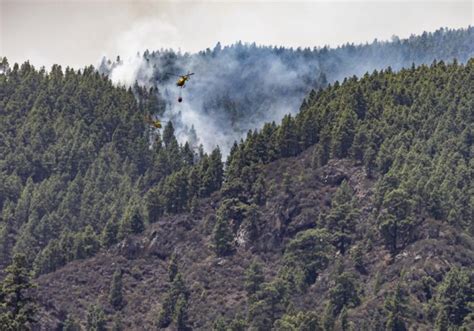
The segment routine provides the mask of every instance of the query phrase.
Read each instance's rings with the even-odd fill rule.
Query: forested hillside
[[[179,203],[173,199],[182,188],[171,174],[190,172],[199,185],[194,193],[189,192],[189,197],[205,196],[220,187],[222,179],[221,155],[218,148],[210,155],[193,151],[188,144],[179,145],[174,136],[172,122],[168,123],[161,133],[151,131],[143,117],[159,112],[161,105],[153,89],[147,90],[136,86],[134,90],[114,87],[110,81],[90,67],[80,71],[54,66],[49,73],[35,69],[27,63],[9,68],[7,60],[1,62],[5,72],[0,75],[0,179],[0,206],[1,210],[0,241],[0,265],[4,267],[9,263],[13,254],[22,253],[36,275],[52,271],[72,260],[90,257],[102,247],[107,247],[131,233],[140,233],[148,221],[143,195],[152,187],[163,195],[165,211],[180,211],[189,201]]]
[[[456,58],[461,64],[474,55],[474,27],[463,29],[440,29],[431,33],[425,33],[404,39],[393,37],[391,41],[376,41],[360,45],[346,44],[336,48],[293,48],[261,46],[239,42],[229,46],[217,45],[213,48],[194,54],[184,54],[170,50],[146,51],[133,59],[121,58],[109,60],[104,59],[98,69],[102,73],[108,74],[115,83],[133,86],[136,79],[141,85],[159,87],[161,96],[166,102],[165,117],[173,119],[180,141],[185,141],[193,125],[206,150],[211,150],[218,139],[221,148],[226,156],[235,140],[240,140],[250,129],[261,128],[265,122],[280,121],[285,114],[297,112],[305,95],[311,91],[353,75],[361,76],[368,72],[384,69],[390,66],[395,71],[412,65],[431,64],[434,59],[449,62]],[[194,71],[190,83],[181,92],[175,85],[176,75]],[[184,97],[184,103],[176,103],[179,92]]]
[[[474,326],[474,292],[472,266],[474,262],[474,189],[473,185],[474,63],[472,59],[465,64],[440,62],[393,71],[389,69],[346,79],[310,93],[296,116],[286,115],[280,124],[269,123],[232,147],[224,171],[219,149],[208,155],[176,142],[170,122],[159,135],[146,127],[143,115],[163,111],[155,90],[117,88],[104,76],[89,68],[79,72],[54,66],[50,73],[36,70],[27,63],[9,69],[4,58],[0,77],[1,191],[2,212],[0,241],[3,265],[14,261],[6,271],[1,293],[0,321],[12,329],[20,322],[33,327],[96,330],[114,329],[279,330],[471,330]],[[17,286],[25,286],[29,269],[38,287],[29,293],[38,308],[34,314],[29,302],[10,300]]]

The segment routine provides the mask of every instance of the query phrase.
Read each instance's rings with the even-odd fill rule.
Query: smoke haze
[[[228,153],[233,143],[244,137],[248,131],[260,128],[265,122],[278,121],[286,114],[297,112],[304,98],[311,89],[317,89],[329,83],[354,75],[358,76],[390,66],[395,70],[415,64],[430,64],[434,59],[450,61],[455,58],[462,62],[474,55],[474,27],[462,30],[449,30],[443,29],[402,40],[394,36],[391,42],[376,42],[357,46],[350,44],[338,48],[304,49],[291,49],[280,47],[266,47],[240,43],[222,47],[220,43],[211,49],[192,54],[176,52],[169,50],[149,51],[112,63],[104,58],[98,70],[108,74],[115,84],[131,86],[136,80],[140,85],[158,87],[166,105],[163,121],[172,120],[181,143],[189,139],[189,134],[193,127],[205,150],[209,151],[219,144],[224,156]],[[175,85],[177,77],[166,74],[182,75],[188,72],[196,73],[182,90]],[[182,103],[177,103],[179,94],[185,99]]]

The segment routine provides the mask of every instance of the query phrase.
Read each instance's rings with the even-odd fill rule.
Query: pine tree
[[[286,272],[285,278],[295,279],[296,284],[303,289],[308,285],[312,284],[316,281],[318,274],[328,266],[330,253],[332,249],[330,242],[330,235],[325,229],[311,229],[299,232],[294,239],[287,244],[283,258]]]
[[[76,234],[74,240],[74,244],[75,258],[81,259],[93,256],[100,248],[100,244],[98,239],[91,225],[85,227],[84,231]]]
[[[181,294],[178,299],[176,303],[173,319],[173,321],[175,324],[177,330],[180,331],[184,331],[188,329],[187,325],[188,321],[187,310],[187,299],[183,296],[185,295]]]
[[[158,187],[154,187],[152,188],[151,188],[146,196],[146,207],[148,215],[148,219],[150,223],[152,223],[156,222],[163,213],[164,209],[161,199],[162,201]]]
[[[101,244],[102,247],[107,248],[116,243],[117,243],[118,229],[118,225],[112,217],[106,224],[102,231],[100,240]]]
[[[352,110],[347,110],[342,113],[336,126],[332,134],[332,138],[331,151],[333,156],[337,158],[343,158],[348,156],[348,152],[352,144],[357,120],[356,114]]]
[[[106,321],[104,313],[102,308],[97,304],[89,306],[87,313],[86,320],[86,331],[106,331]]]
[[[382,206],[384,208],[379,217],[380,226],[379,227],[380,232],[385,240],[387,247],[393,255],[397,254],[400,248],[402,248],[411,238],[412,231],[414,227],[414,221],[412,220],[411,213],[413,203],[407,193],[402,189],[397,189],[385,194]]]
[[[319,142],[314,149],[312,160],[312,164],[313,168],[318,168],[323,166],[327,164],[330,158],[331,138],[330,132],[326,129],[321,132]]]
[[[474,300],[474,287],[471,276],[467,271],[457,268],[452,268],[445,276],[442,282],[439,286],[436,300],[438,308],[438,314],[437,323],[441,326],[447,323],[451,326],[456,327],[461,326],[465,317],[472,311],[470,306]]]
[[[299,152],[299,147],[296,129],[295,122],[291,115],[285,115],[279,128],[277,134],[277,145],[280,151],[280,155],[283,157],[294,156]]]
[[[345,179],[336,192],[333,199],[331,210],[326,219],[328,228],[333,234],[335,245],[339,252],[344,255],[352,240],[352,235],[355,230],[355,219],[357,216],[357,212],[353,205],[353,192]]]
[[[364,155],[367,143],[366,130],[368,129],[364,127],[360,127],[356,134],[355,134],[353,143],[351,149],[351,153],[350,153],[352,158],[360,162],[364,159]]]
[[[231,230],[227,222],[222,218],[218,217],[213,231],[213,246],[215,251],[218,256],[223,256],[228,254],[232,252],[233,248],[233,235]]]
[[[435,329],[438,331],[448,331],[449,329],[449,325],[450,325],[446,310],[440,310],[437,315],[436,317],[435,324]]]
[[[132,202],[127,209],[121,221],[119,229],[119,238],[125,238],[131,234],[138,234],[144,231],[144,222],[138,205]]]
[[[344,307],[353,307],[357,306],[360,302],[359,298],[358,293],[353,275],[347,272],[343,272],[336,277],[336,281],[334,287],[330,289],[329,293],[331,304],[333,308],[335,315],[339,314]]]
[[[25,256],[21,254],[16,254],[13,258],[12,264],[5,269],[6,275],[0,287],[0,324],[5,330],[9,331],[18,330],[18,331],[29,330],[35,322],[35,314],[36,310],[34,300],[29,293],[33,286],[30,281],[30,277]]]
[[[213,246],[214,250],[218,256],[222,256],[230,254],[234,248],[233,240],[234,242],[234,236],[231,228],[229,222],[230,217],[228,209],[232,209],[226,201],[223,201],[218,211],[217,219],[214,227],[212,236],[213,242]]]
[[[252,188],[252,200],[255,204],[259,205],[263,205],[265,203],[266,197],[266,193],[265,182],[263,176],[258,176],[256,181],[253,183]]]
[[[322,322],[323,329],[326,331],[331,331],[334,329],[335,319],[334,308],[333,306],[329,301],[326,305],[323,313]]]
[[[166,294],[158,317],[157,324],[158,328],[165,328],[169,326],[173,320],[177,323],[185,323],[187,318],[186,314],[187,304],[189,296],[189,293],[185,285],[182,275],[178,272],[175,277],[169,289]],[[178,301],[180,306],[178,308]]]
[[[12,218],[7,218],[0,226],[0,260],[2,264],[7,264],[10,260],[10,255],[14,246],[15,242],[14,238],[15,236],[14,222]]]
[[[117,268],[113,275],[112,282],[110,287],[109,296],[109,302],[116,310],[120,310],[121,309],[123,304],[122,283],[122,270],[119,268]]]
[[[227,326],[225,320],[221,315],[220,317],[216,319],[213,325],[212,330],[213,331],[227,331]]]
[[[175,139],[174,133],[174,129],[173,125],[171,121],[168,121],[163,130],[163,141],[166,148],[169,149],[173,144],[177,144],[176,137]]]
[[[254,330],[270,330],[274,322],[282,315],[286,308],[287,302],[287,286],[286,282],[280,279],[277,279],[271,282],[263,284],[261,290],[256,293],[255,299],[251,301],[248,311],[249,329]]]
[[[343,309],[342,309],[339,317],[341,328],[342,331],[348,331],[349,329],[349,325],[347,313],[347,309],[345,305]]]
[[[264,277],[261,265],[255,260],[254,260],[247,269],[245,273],[245,278],[244,283],[245,289],[247,292],[247,296],[250,297],[260,290],[262,285],[264,281]]]
[[[176,254],[174,252],[171,256],[168,266],[168,277],[170,282],[173,282],[178,272],[178,259]]]
[[[398,283],[396,288],[394,292],[385,299],[384,307],[387,313],[387,317],[385,326],[387,330],[396,331],[402,331],[406,330],[405,324],[403,320],[403,317],[405,313],[405,301],[400,283]]]
[[[369,146],[365,151],[363,157],[363,162],[366,170],[367,178],[373,178],[376,167],[376,163],[375,162],[377,153],[374,147],[369,145]]]
[[[362,247],[360,244],[355,246],[351,253],[351,256],[354,263],[355,268],[360,272],[365,272],[365,266],[364,257],[362,249]]]

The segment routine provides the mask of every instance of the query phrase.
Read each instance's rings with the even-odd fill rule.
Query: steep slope
[[[285,245],[299,232],[317,227],[317,216],[328,212],[335,192],[344,179],[354,190],[362,216],[356,227],[354,238],[355,245],[364,247],[363,269],[357,269],[352,253],[342,256],[336,252],[331,253],[329,267],[319,274],[317,281],[302,293],[296,292],[289,294],[295,310],[315,311],[322,315],[330,289],[334,286],[337,262],[356,275],[362,304],[349,311],[349,320],[359,329],[364,329],[364,323],[384,323],[385,315],[383,308],[385,298],[402,278],[406,285],[409,313],[405,318],[412,329],[431,330],[432,325],[421,305],[426,299],[420,280],[425,275],[439,281],[448,270],[456,265],[468,267],[474,263],[474,243],[470,237],[461,234],[449,225],[430,220],[417,232],[418,241],[401,252],[392,260],[381,239],[375,234],[376,222],[371,216],[374,194],[374,180],[367,179],[364,169],[349,160],[332,161],[323,167],[315,169],[311,167],[311,148],[299,156],[274,162],[261,169],[267,182],[275,182],[275,192],[284,192],[282,180],[285,173],[291,176],[291,188],[296,194],[291,200],[283,194],[269,194],[265,205],[261,207],[259,238],[255,240],[240,240],[232,256],[217,257],[212,249],[212,222],[208,218],[215,213],[222,197],[218,194],[201,201],[195,214],[184,214],[164,218],[147,229],[143,236],[134,237],[88,260],[73,262],[53,273],[38,278],[38,295],[43,306],[41,322],[47,329],[53,329],[69,312],[79,320],[85,320],[88,307],[99,301],[111,322],[118,315],[122,316],[123,325],[126,329],[143,330],[155,329],[161,307],[168,288],[168,264],[173,252],[178,255],[179,269],[190,292],[189,309],[189,326],[197,330],[209,330],[221,315],[228,321],[238,316],[246,317],[249,305],[244,283],[246,269],[256,259],[262,264],[264,277],[268,282],[276,277],[282,264]],[[107,302],[112,275],[118,266],[124,271],[123,283],[125,306],[117,312]],[[368,324],[367,329],[374,329],[376,324]],[[365,246],[372,236],[370,247]]]
[[[177,173],[183,176],[192,171],[194,180],[200,182],[196,196],[204,197],[220,187],[222,179],[221,155],[218,148],[208,155],[188,144],[178,145],[172,123],[166,123],[161,133],[148,126],[145,118],[161,112],[162,102],[154,89],[148,90],[137,86],[128,89],[115,87],[107,78],[90,67],[77,71],[55,65],[48,74],[44,69],[37,70],[27,62],[10,67],[5,57],[1,61],[0,86],[0,267],[8,265],[13,254],[24,254],[35,274],[50,272],[72,260],[93,256],[101,247],[106,247],[131,232],[139,233],[147,219],[141,195],[153,187],[171,202],[162,206],[163,211],[178,211],[189,203],[185,198],[178,206],[173,198],[175,193],[173,189]]]
[[[466,64],[435,62],[430,66],[411,67],[395,73],[390,69],[336,83],[309,95],[297,116],[285,116],[280,125],[268,123],[259,131],[249,132],[246,139],[231,148],[224,175],[218,149],[209,155],[192,153],[188,147],[178,145],[171,124],[156,139],[141,173],[131,166],[119,168],[113,152],[105,148],[97,162],[83,171],[95,180],[86,185],[81,200],[73,200],[76,185],[71,186],[67,205],[73,213],[76,201],[81,201],[81,208],[101,219],[99,228],[92,217],[81,227],[82,216],[74,219],[75,235],[61,234],[46,241],[40,236],[52,228],[70,232],[68,219],[52,217],[49,210],[39,209],[47,218],[28,215],[24,233],[33,235],[33,248],[28,245],[27,237],[15,242],[17,215],[33,206],[44,206],[58,186],[44,187],[45,178],[27,180],[8,166],[17,162],[12,143],[1,148],[12,150],[1,171],[17,181],[26,197],[5,199],[10,214],[3,214],[0,242],[10,248],[13,235],[14,250],[39,251],[32,264],[39,284],[35,297],[40,301],[39,324],[51,329],[62,322],[71,324],[71,317],[90,329],[103,324],[102,319],[129,329],[209,329],[254,330],[347,329],[350,325],[360,330],[403,329],[471,329],[473,325],[473,187],[474,59]],[[100,198],[115,187],[114,180],[109,181],[105,165],[134,174],[136,188],[119,218],[101,211],[107,200],[89,204],[88,194]],[[32,77],[48,82],[52,78],[25,66],[22,70],[15,69],[0,80],[1,86],[14,87],[19,76],[25,84]],[[12,109],[19,111],[26,108],[17,105],[22,98],[10,87],[4,113],[13,121]],[[1,132],[13,142],[23,137],[3,124]],[[88,72],[85,80],[109,84],[105,77]],[[27,204],[31,185],[37,190],[33,204]],[[133,91],[119,90],[125,100],[134,100]],[[110,199],[121,205],[121,191],[117,190]],[[46,177],[54,184],[56,169],[52,166]],[[13,185],[6,185],[2,192],[21,192]],[[130,101],[136,115],[141,116],[140,105]],[[110,288],[114,296],[125,300],[110,300]],[[69,73],[70,77],[83,78],[80,73]]]
[[[158,309],[167,287],[168,275],[167,266],[172,253],[179,255],[179,268],[191,293],[189,307],[192,326],[197,329],[209,329],[216,318],[223,314],[229,319],[239,312],[245,314],[246,294],[243,287],[245,270],[256,256],[264,263],[265,275],[269,280],[276,275],[286,241],[299,231],[316,227],[315,217],[327,209],[337,185],[345,178],[356,187],[357,195],[367,204],[370,198],[373,181],[366,181],[362,167],[354,167],[350,161],[339,161],[320,169],[311,169],[310,164],[310,150],[299,157],[278,161],[262,169],[268,182],[275,181],[275,191],[283,191],[281,177],[290,168],[292,178],[299,179],[291,183],[293,190],[299,193],[289,201],[285,195],[269,195],[267,202],[260,210],[259,226],[260,240],[247,240],[243,235],[232,257],[217,257],[212,249],[212,237],[213,217],[222,198],[218,193],[200,203],[195,214],[183,214],[176,216],[165,217],[147,229],[143,236],[134,237],[91,259],[71,263],[55,272],[42,276],[38,280],[39,295],[51,306],[46,311],[53,316],[65,316],[65,311],[84,319],[86,310],[98,297],[108,312],[114,310],[106,304],[111,277],[117,265],[125,271],[124,282],[125,297],[127,303],[122,312],[128,322],[126,326],[140,329],[142,320],[144,329],[151,329],[158,316]],[[308,295],[305,301],[300,303],[304,307],[316,306],[317,302]],[[57,320],[53,319],[47,325],[51,328]],[[314,288],[315,293],[322,290]]]

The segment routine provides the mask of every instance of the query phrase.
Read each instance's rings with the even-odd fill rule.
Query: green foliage
[[[82,259],[90,257],[94,255],[98,251],[100,247],[100,243],[91,225],[85,227],[84,231],[79,233],[75,235],[74,240],[74,257],[77,259]]]
[[[331,152],[332,156],[338,158],[342,158],[348,156],[349,149],[351,148],[355,130],[356,126],[357,118],[355,113],[351,110],[347,110],[342,112],[336,125],[333,130],[332,137]]]
[[[119,268],[117,268],[113,275],[112,280],[110,287],[109,294],[109,303],[117,310],[121,309],[123,304],[122,282],[122,270]]]
[[[280,151],[282,157],[294,156],[297,155],[300,150],[298,141],[296,125],[294,118],[290,115],[285,115],[281,123],[281,125],[277,131],[276,136],[277,146]]]
[[[106,321],[105,317],[104,312],[101,306],[97,304],[92,304],[89,308],[87,312],[86,321],[86,331],[106,331]]]
[[[347,313],[347,309],[345,305],[341,312],[339,317],[341,328],[342,331],[348,331],[349,329],[349,323]]]
[[[472,304],[474,301],[474,287],[472,279],[472,272],[456,268],[454,268],[446,274],[442,282],[437,289],[437,294],[436,298],[438,313],[436,320],[436,325],[439,330],[447,330],[451,327],[458,327],[462,325],[464,319],[472,310]]]
[[[119,227],[115,219],[111,218],[106,224],[102,231],[100,241],[101,246],[105,248],[107,248],[118,242],[118,235]]]
[[[347,272],[343,272],[335,278],[335,285],[330,289],[329,294],[331,305],[333,308],[334,314],[337,315],[346,307],[352,308],[356,306],[360,303],[360,299],[357,290],[355,277],[351,273]]]
[[[216,223],[214,227],[212,236],[213,240],[213,246],[215,253],[219,256],[224,256],[229,254],[233,252],[234,246],[233,242],[234,238],[233,233],[227,220],[221,217],[218,217]]]
[[[2,325],[2,330],[9,331],[17,331],[30,330],[35,321],[35,314],[36,312],[35,303],[31,295],[31,290],[33,286],[30,281],[30,277],[25,256],[17,253],[13,258],[12,264],[5,269],[6,275],[1,284],[0,291],[0,325]]]
[[[273,329],[279,331],[323,331],[322,327],[321,327],[319,318],[316,313],[312,312],[299,312],[296,314],[286,314],[276,321],[275,321]]]
[[[341,185],[336,192],[332,201],[332,207],[326,218],[327,228],[332,233],[334,238],[333,241],[335,246],[341,254],[345,254],[352,240],[352,235],[355,231],[355,222],[358,212],[354,206],[353,191],[345,180]]]
[[[237,316],[231,321],[229,327],[230,331],[243,331],[247,330],[248,326],[247,322],[242,318],[239,316]]]
[[[213,247],[218,256],[223,256],[232,253],[234,249],[234,235],[231,222],[240,223],[248,213],[248,207],[237,199],[226,199],[221,202],[221,204],[217,212],[217,219],[212,233]]]
[[[142,232],[147,222],[154,223],[164,215],[195,210],[197,201],[220,189],[223,196],[211,238],[217,255],[226,255],[234,250],[234,232],[245,227],[255,240],[264,226],[258,211],[272,195],[267,193],[261,165],[285,157],[292,157],[314,145],[313,167],[322,167],[332,158],[348,158],[365,166],[369,180],[360,184],[376,185],[374,211],[363,209],[369,225],[376,218],[379,232],[393,257],[415,239],[416,228],[426,220],[448,223],[453,230],[463,232],[455,241],[473,233],[472,172],[472,78],[474,63],[472,59],[465,64],[436,62],[393,72],[391,68],[335,83],[320,91],[312,91],[296,116],[285,116],[280,125],[268,123],[259,131],[251,131],[241,143],[234,145],[226,163],[225,178],[219,148],[208,155],[177,143],[172,122],[167,123],[162,135],[148,129],[142,118],[146,114],[158,115],[165,108],[156,90],[118,88],[89,67],[79,72],[54,66],[49,73],[35,69],[28,63],[5,70],[0,76],[0,130],[2,159],[0,163],[0,262],[3,271],[15,253],[25,253],[24,269],[32,265],[35,275],[51,272],[74,259],[90,257],[128,235]],[[332,260],[335,250],[343,256],[358,237],[355,226],[358,216],[352,190],[344,182],[333,197],[332,206],[324,218],[324,229],[303,230],[291,238],[285,237],[282,267],[275,281],[266,284],[258,267],[251,266],[246,276],[249,305],[248,327],[265,330],[278,326],[283,329],[301,329],[304,318],[286,309],[289,295],[312,284]],[[453,269],[436,289],[432,279],[421,279],[425,300],[432,300],[437,329],[469,328],[472,308],[472,274]],[[345,329],[346,311],[360,302],[354,275],[342,272],[334,278],[322,324],[327,331],[339,325]],[[188,295],[180,274],[170,265],[170,287],[164,298],[158,325],[186,328]],[[373,329],[403,330],[408,322],[403,291],[399,288],[386,299],[384,320],[376,316],[368,322]],[[368,273],[374,265],[364,261],[359,242],[352,252],[355,267]],[[288,175],[283,177],[282,187],[287,197],[300,198],[294,183]],[[7,313],[2,301],[2,323],[12,329],[21,328]],[[438,38],[449,44],[446,37],[427,35],[417,41],[409,40],[403,46],[408,53],[412,44]],[[382,273],[377,273],[374,289],[380,291]],[[143,206],[137,195],[145,195]],[[372,243],[377,246],[379,240],[374,235]],[[7,298],[3,284],[1,298]],[[330,65],[321,59],[321,67]],[[470,27],[465,33],[472,36]]]
[[[330,303],[332,302],[328,302],[325,307],[323,314],[322,321],[323,330],[328,331],[330,331],[334,329],[335,319],[334,306]]]
[[[220,317],[216,319],[213,325],[212,331],[227,331],[227,328],[225,320],[221,315]]]
[[[143,217],[140,210],[138,203],[131,202],[124,215],[120,223],[119,232],[119,238],[125,238],[131,234],[138,234],[144,231],[144,224]]]
[[[400,283],[398,283],[395,291],[385,298],[384,307],[387,314],[385,326],[387,330],[396,331],[402,331],[406,330],[405,322],[404,322],[403,318],[406,313],[405,297]]]
[[[261,289],[257,291],[252,301],[249,306],[247,319],[249,324],[249,328],[253,330],[269,330],[277,319],[281,317],[286,308],[287,304],[288,289],[285,280],[277,279],[269,283],[262,284]]]
[[[399,250],[405,246],[411,239],[412,232],[415,225],[411,215],[413,202],[408,195],[403,189],[396,189],[385,194],[382,205],[383,209],[379,217],[380,227],[380,232],[385,240],[387,247],[393,255],[397,254]]]
[[[189,292],[186,287],[181,273],[178,272],[171,284],[169,289],[165,295],[158,318],[157,323],[158,328],[166,328],[174,321],[176,328],[181,327],[185,328],[187,319],[187,304],[189,296]]]
[[[234,196],[240,196],[245,190],[244,169],[273,161],[281,157],[293,156],[316,143],[313,154],[313,167],[320,167],[327,163],[330,157],[342,158],[351,157],[364,164],[368,178],[377,180],[377,192],[374,200],[381,202],[376,206],[381,208],[379,217],[381,234],[385,238],[388,249],[395,255],[413,239],[410,235],[418,221],[414,216],[425,213],[429,216],[458,225],[466,229],[471,227],[474,210],[468,198],[472,189],[472,173],[468,172],[472,139],[472,117],[469,112],[469,101],[473,98],[472,91],[468,89],[474,61],[470,60],[464,65],[460,65],[455,61],[447,66],[444,62],[435,62],[430,66],[414,67],[394,73],[390,68],[365,75],[361,78],[351,77],[312,94],[296,117],[286,116],[279,127],[270,123],[260,131],[249,134],[246,140],[233,147],[227,163],[226,176],[226,186],[232,184]],[[397,212],[406,207],[407,214],[403,215]],[[407,204],[402,209],[400,202]]]
[[[320,271],[324,270],[328,266],[330,259],[331,247],[330,243],[331,236],[326,230],[320,229],[311,229],[305,231],[299,232],[294,239],[287,244],[283,258],[285,267],[283,270],[283,277],[293,282],[297,286],[302,287],[314,283]]]
[[[244,287],[247,292],[247,295],[249,298],[258,292],[261,288],[261,286],[265,280],[262,269],[262,265],[255,260],[254,260],[247,269],[245,273]]]
[[[177,329],[178,330],[182,331],[187,330],[188,317],[187,314],[187,299],[182,293],[177,300],[173,316],[173,321]]]
[[[110,80],[88,67],[79,71],[54,65],[48,73],[43,69],[37,70],[27,62],[11,69],[6,63],[0,75],[0,130],[2,157],[0,164],[0,207],[2,220],[0,224],[0,265],[6,267],[14,253],[25,253],[29,265],[35,264],[36,274],[50,272],[75,258],[88,258],[98,251],[95,243],[100,233],[100,245],[106,249],[128,234],[141,232],[147,219],[154,223],[162,214],[186,211],[192,198],[208,195],[220,188],[223,174],[220,150],[216,149],[210,156],[202,153],[196,165],[197,156],[189,144],[179,146],[170,121],[163,131],[163,140],[159,133],[148,127],[144,116],[160,116],[164,110],[164,103],[156,88],[142,88],[137,85],[129,89],[114,86]],[[142,213],[131,215],[137,202],[137,191],[147,197]],[[65,232],[70,233],[76,244],[62,247],[60,237]],[[188,184],[188,175],[193,170],[196,180]],[[193,194],[189,195],[191,185],[197,185]]]
[[[170,282],[173,282],[175,278],[178,273],[179,269],[178,268],[178,259],[177,254],[173,253],[171,256],[168,266],[168,277]]]
[[[351,257],[354,264],[354,267],[360,272],[364,272],[365,270],[365,266],[364,257],[361,245],[360,244],[355,246],[354,246],[352,251],[351,252]]]

